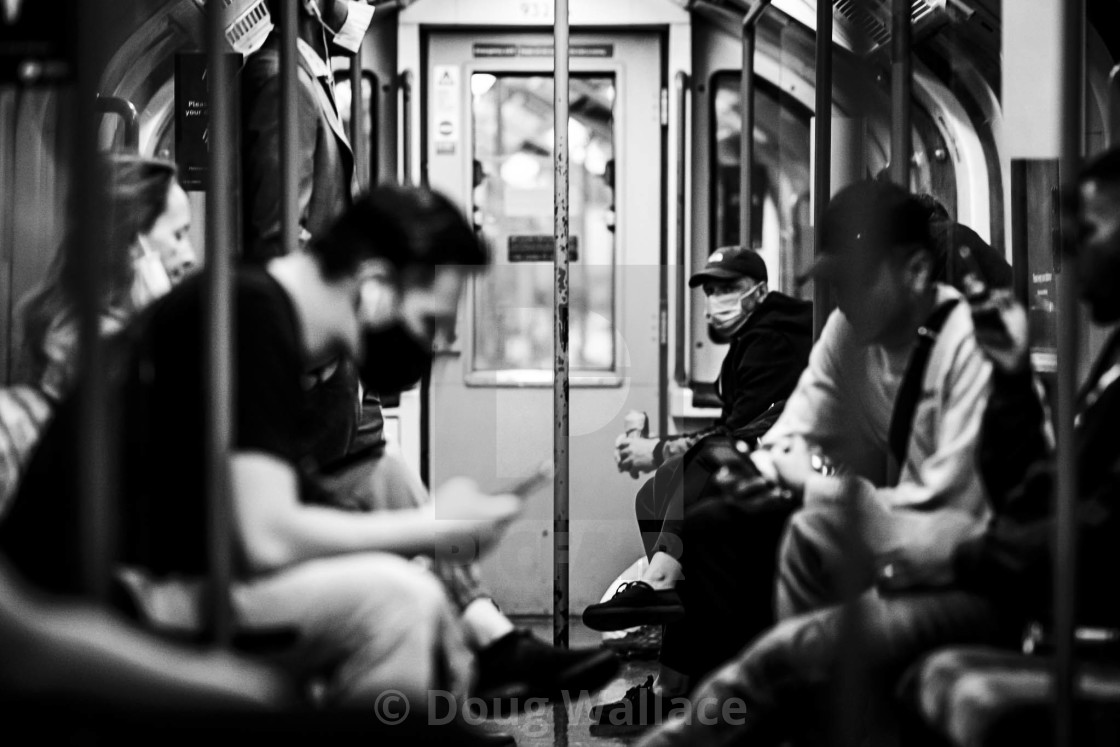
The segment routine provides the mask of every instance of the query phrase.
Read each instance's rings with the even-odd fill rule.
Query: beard
[[[733,336],[734,328],[730,330],[720,328],[708,322],[707,328],[709,340],[716,344],[729,344]]]

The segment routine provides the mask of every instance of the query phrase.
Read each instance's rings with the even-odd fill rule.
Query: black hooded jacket
[[[781,411],[784,402],[792,392],[807,363],[812,343],[812,304],[772,290],[734,336],[722,365],[717,389],[723,405],[720,419],[711,428],[665,439],[658,451],[662,459],[683,453],[700,440],[715,434],[751,439],[761,436]]]

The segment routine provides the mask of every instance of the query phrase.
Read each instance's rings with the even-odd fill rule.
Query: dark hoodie
[[[792,392],[807,362],[812,343],[812,304],[772,290],[734,336],[721,368],[717,389],[723,405],[720,419],[711,428],[665,439],[656,453],[662,458],[684,453],[691,446],[707,436],[719,434],[751,439],[761,436],[780,413],[785,400]]]
[[[807,362],[812,343],[812,303],[771,291],[733,338],[721,368],[718,390],[724,408],[718,424],[733,435],[756,419],[775,404],[784,401],[793,390]]]

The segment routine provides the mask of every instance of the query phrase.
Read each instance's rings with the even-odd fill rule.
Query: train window
[[[553,189],[553,79],[546,76],[476,73],[471,76],[473,135],[474,220],[494,252],[494,268],[475,282],[474,305],[473,372],[553,370]],[[570,155],[570,364],[573,371],[612,372],[616,362],[615,338],[614,129],[615,80],[613,75],[572,75],[570,83],[569,149]]]
[[[752,234],[750,242],[766,259],[772,287],[796,294],[793,278],[813,254],[808,201],[810,186],[810,112],[766,81],[758,79],[755,87],[754,170],[752,176]],[[716,167],[713,171],[712,247],[739,244],[741,98],[739,71],[717,72],[712,78],[711,146]]]

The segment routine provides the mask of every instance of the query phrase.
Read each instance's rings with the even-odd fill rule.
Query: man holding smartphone
[[[833,687],[844,657],[858,655],[868,686],[846,693],[860,699],[849,706],[860,713],[890,713],[893,684],[918,654],[942,644],[993,640],[1000,634],[999,611],[989,598],[956,589],[936,594],[922,594],[922,586],[951,583],[953,552],[984,531],[991,509],[985,484],[976,468],[981,422],[991,388],[992,366],[980,348],[969,307],[956,290],[933,279],[934,252],[924,209],[914,197],[892,183],[862,182],[843,189],[829,202],[822,225],[823,254],[811,271],[813,278],[829,281],[839,300],[812,352],[808,368],[754,461],[776,491],[797,507],[781,551],[777,591],[778,622],[696,689],[695,703],[738,699],[747,711],[737,724],[721,720],[705,724],[673,721],[648,741],[657,745],[707,743],[780,732],[792,737],[797,729],[832,725],[828,718],[808,718],[796,725],[781,720],[783,708],[796,702],[808,708],[819,696],[840,697]],[[856,655],[847,634],[848,609],[860,619],[861,635]],[[859,727],[878,737],[891,727],[887,721],[866,718]],[[704,541],[697,552],[716,553],[721,543]],[[842,473],[834,475],[814,453],[828,457]]]

